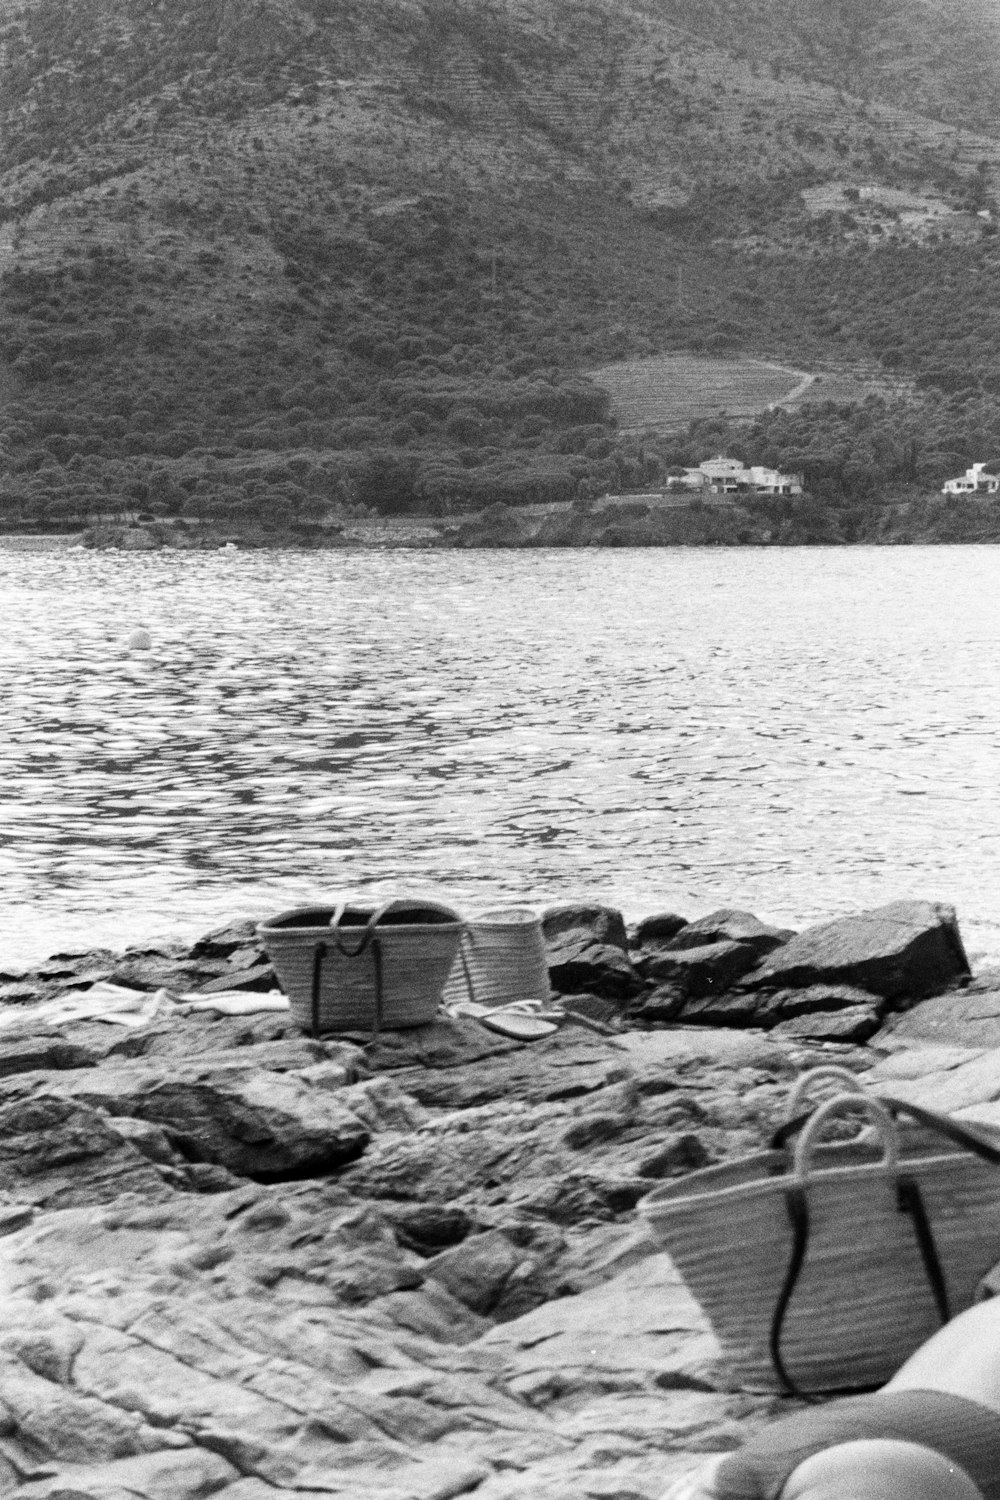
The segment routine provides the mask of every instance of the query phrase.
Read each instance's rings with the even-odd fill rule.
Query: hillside
[[[860,54],[852,4],[668,0],[209,0],[192,10],[173,0],[0,0],[0,517],[60,523],[94,510],[216,515],[235,525],[309,523],[330,508],[447,512],[500,500],[535,503],[646,485],[725,436],[766,461],[804,457],[834,499],[886,482],[928,480],[1000,442],[996,237],[988,213],[1000,175],[1000,135],[991,135],[993,8],[910,2],[867,6]],[[607,393],[586,377],[604,364],[672,351],[726,353],[831,373],[876,361],[914,395],[813,405],[792,431],[778,412],[733,433],[694,429],[682,439],[616,431]],[[979,87],[964,88],[977,57]]]
[[[781,77],[785,74],[841,89],[853,96],[897,106],[912,113],[992,133],[1000,113],[1000,66],[997,61],[1000,38],[1000,13],[993,0],[742,0],[657,0],[654,13],[698,38]]]

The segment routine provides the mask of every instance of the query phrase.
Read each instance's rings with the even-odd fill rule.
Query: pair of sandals
[[[495,1006],[489,1006],[468,1000],[456,1002],[445,1007],[449,1017],[475,1019],[485,1027],[499,1034],[521,1041],[539,1040],[556,1032],[565,1018],[563,1013],[545,1005],[541,1000],[526,999]]]

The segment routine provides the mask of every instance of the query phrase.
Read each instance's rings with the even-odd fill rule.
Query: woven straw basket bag
[[[713,1325],[737,1388],[802,1393],[870,1388],[882,1384],[943,1321],[974,1303],[980,1280],[1000,1258],[1000,1150],[947,1117],[859,1091],[830,1098],[810,1115],[791,1154],[785,1130],[778,1132],[772,1149],[662,1185],[638,1205]],[[875,1130],[854,1141],[823,1145],[820,1137],[830,1123],[862,1111]],[[918,1129],[898,1127],[904,1115],[917,1122]]]
[[[301,908],[284,913],[260,925],[257,931],[289,1000],[294,1020],[314,1035],[331,1032],[409,1028],[431,1023],[437,1015],[446,981],[458,951],[464,922],[451,908],[424,900],[393,900],[373,910],[347,904]]]
[[[497,1007],[528,999],[547,1000],[551,993],[545,945],[541,921],[535,912],[521,907],[486,912],[467,920],[456,957],[445,987],[444,998],[446,1005],[468,1000],[490,1007]]]

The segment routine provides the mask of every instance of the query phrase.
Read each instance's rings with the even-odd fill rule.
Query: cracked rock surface
[[[782,1118],[790,1083],[804,1068],[833,1060],[891,1090],[1000,1127],[1000,985],[985,977],[883,1023],[881,999],[821,974],[832,1039],[799,1036],[791,1025],[810,1002],[784,971],[780,988],[742,992],[753,1009],[734,1026],[669,1024],[648,1031],[569,1021],[551,1036],[525,1045],[464,1018],[382,1036],[309,1039],[282,1013],[161,1015],[134,1029],[87,1020],[40,1024],[26,1002],[104,981],[214,989],[264,967],[246,923],[183,950],[60,956],[34,975],[4,978],[24,1018],[4,1030],[0,1082],[0,1494],[13,1500],[282,1500],[319,1495],[358,1500],[581,1500],[651,1500],[703,1453],[727,1448],[782,1407],[778,1398],[728,1390],[713,1334],[668,1257],[650,1237],[635,1206],[662,1181],[758,1148]],[[575,983],[597,947],[601,1001],[628,1007],[641,965],[626,953],[624,930],[600,908],[589,940],[574,908],[553,923],[552,939]],[[714,914],[670,952],[695,954],[705,941],[750,945],[777,974],[785,938],[729,911]],[[861,1010],[883,1028],[864,1045],[833,1019]],[[666,916],[643,934],[649,952],[673,942],[684,922]]]

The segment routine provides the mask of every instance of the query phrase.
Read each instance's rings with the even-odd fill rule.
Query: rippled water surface
[[[119,946],[157,934],[197,935],[230,914],[259,914],[344,889],[437,890],[470,907],[501,897],[545,901],[585,894],[622,905],[630,917],[669,907],[692,917],[725,902],[794,924],[909,894],[954,901],[972,948],[1000,953],[1000,551],[988,548],[804,550],[631,550],[598,552],[128,555],[78,551],[0,552],[0,903],[4,907],[0,963],[30,962],[69,945]],[[128,651],[125,641],[140,622],[152,632],[152,651]]]

